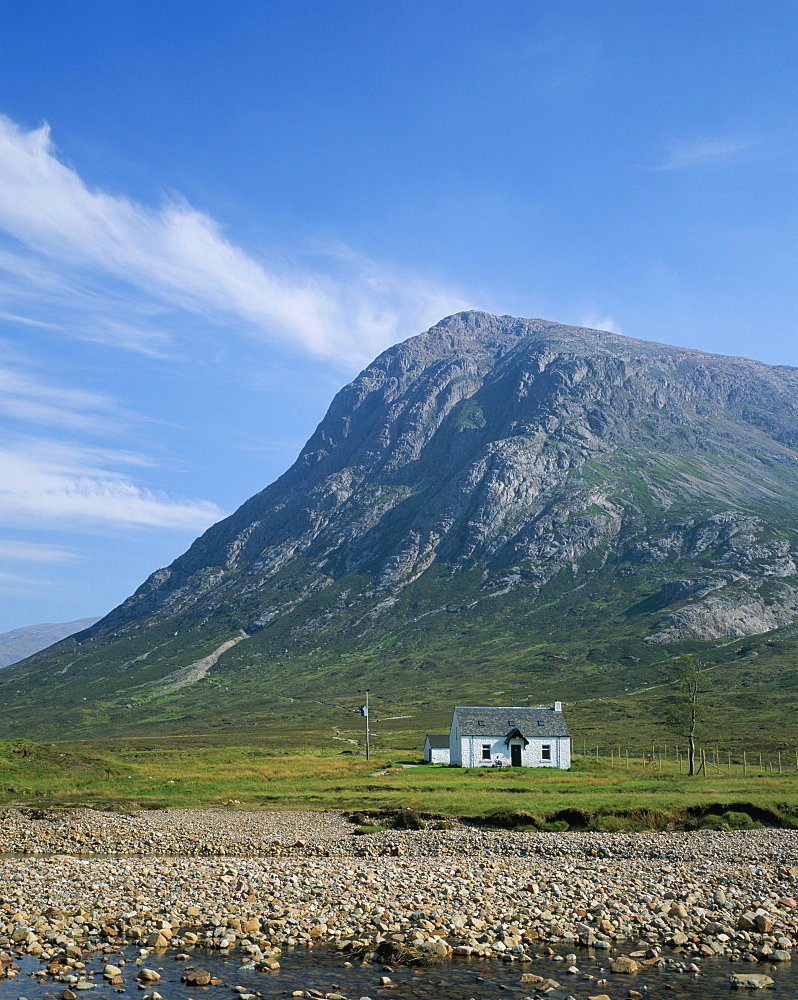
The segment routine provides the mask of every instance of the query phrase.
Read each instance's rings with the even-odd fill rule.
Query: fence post
[[[747,751],[743,750],[743,768],[744,776],[747,776],[747,761],[746,752]]]
[[[780,751],[778,751],[778,773],[781,774],[782,772],[781,755]]]

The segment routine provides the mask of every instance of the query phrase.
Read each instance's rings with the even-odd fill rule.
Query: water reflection
[[[149,999],[154,990],[165,1000],[252,1000],[302,996],[322,998],[332,994],[352,1000],[388,998],[395,1000],[460,1000],[543,996],[533,983],[520,981],[525,973],[555,980],[560,986],[544,993],[549,1000],[584,999],[605,994],[613,1000],[626,1000],[631,989],[652,1000],[659,997],[675,1000],[702,1000],[730,996],[730,973],[766,973],[776,984],[764,995],[773,1000],[798,997],[798,973],[789,962],[776,966],[733,964],[721,958],[703,960],[700,975],[678,971],[674,968],[650,969],[630,977],[609,973],[607,959],[583,951],[577,955],[576,972],[568,972],[568,963],[543,957],[526,964],[458,958],[443,965],[419,969],[355,963],[347,967],[345,954],[323,948],[287,951],[280,957],[281,969],[261,973],[235,953],[223,955],[192,951],[187,961],[176,961],[174,952],[147,955],[137,967],[138,949],[131,948],[109,955],[89,955],[85,959],[89,989],[41,977],[42,964],[33,958],[15,959],[21,970],[16,978],[0,979],[0,1000],[60,1000],[62,992],[69,987],[79,1000]],[[203,968],[220,981],[218,985],[190,986],[180,980],[186,972]],[[125,987],[114,988],[103,979],[103,968],[108,961],[117,965],[126,961],[122,971]],[[144,988],[134,980],[141,967],[157,969],[162,979]],[[751,995],[747,990],[737,996]]]

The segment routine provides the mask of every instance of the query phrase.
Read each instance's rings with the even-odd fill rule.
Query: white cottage
[[[424,746],[424,761],[430,763],[436,763],[449,764],[450,760],[449,739],[448,735],[435,735],[427,735]]]
[[[563,715],[561,702],[556,702],[551,706],[523,707],[455,707],[449,738],[450,765],[468,767],[490,766],[497,764],[519,767],[554,767],[567,770],[570,766],[570,737]]]

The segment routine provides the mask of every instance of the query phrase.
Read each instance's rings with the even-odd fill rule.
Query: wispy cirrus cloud
[[[718,167],[730,165],[737,162],[760,145],[760,140],[746,139],[738,137],[720,137],[718,138],[693,140],[675,139],[669,143],[664,157],[660,163],[642,168],[651,171],[670,171],[701,167]]]
[[[107,433],[121,418],[122,410],[113,399],[103,394],[62,385],[42,378],[34,371],[22,365],[3,363],[0,359],[0,416],[25,424],[36,424],[54,426],[60,429],[100,430]]]
[[[91,443],[109,435],[125,437],[132,425],[145,419],[125,409],[110,395],[67,386],[43,377],[19,352],[10,352],[11,360],[0,360],[0,419],[4,423],[0,455],[0,522],[35,528],[118,524],[200,531],[223,516],[221,511],[213,502],[175,499],[138,482],[144,471],[152,472],[155,462],[137,451]],[[42,562],[65,551],[37,543],[0,542],[0,557]]]
[[[73,167],[58,158],[48,125],[27,131],[0,115],[0,292],[0,309],[26,323],[50,322],[40,311],[43,301],[67,310],[71,317],[64,329],[72,335],[157,355],[174,350],[173,336],[164,332],[165,319],[182,313],[238,328],[252,336],[287,341],[309,353],[348,365],[359,364],[395,340],[419,331],[444,314],[468,306],[463,296],[406,273],[350,258],[342,269],[340,256],[333,255],[316,269],[301,265],[278,266],[257,258],[227,238],[215,219],[174,197],[153,208],[88,186]]]
[[[44,587],[51,586],[51,581],[44,580],[5,571],[0,571],[0,590],[9,593],[18,594],[21,592],[29,592],[38,590]]]
[[[74,558],[74,553],[68,549],[43,543],[5,539],[0,539],[0,560],[44,563],[65,561]]]
[[[39,526],[109,524],[153,527],[199,532],[224,515],[215,504],[200,500],[178,500],[139,484],[125,466],[144,465],[147,461],[120,451],[60,444],[51,440],[20,436],[0,447],[0,517],[6,525]]]

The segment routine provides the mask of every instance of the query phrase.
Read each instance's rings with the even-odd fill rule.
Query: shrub
[[[665,831],[680,828],[681,824],[681,819],[678,815],[660,810],[648,808],[633,808],[626,813],[632,825],[628,828],[632,831],[654,830]]]
[[[731,810],[724,813],[721,818],[727,823],[730,828],[740,830],[761,828],[762,824],[758,822],[745,812],[731,811]]]
[[[703,830],[728,830],[730,825],[721,817],[714,815],[707,815],[700,820],[697,828]]]
[[[426,825],[421,817],[414,809],[404,808],[398,811],[395,815],[392,824],[395,829],[420,830],[424,829]]]
[[[357,827],[354,831],[354,835],[368,835],[383,832],[385,831],[385,827],[377,825],[363,825]]]

